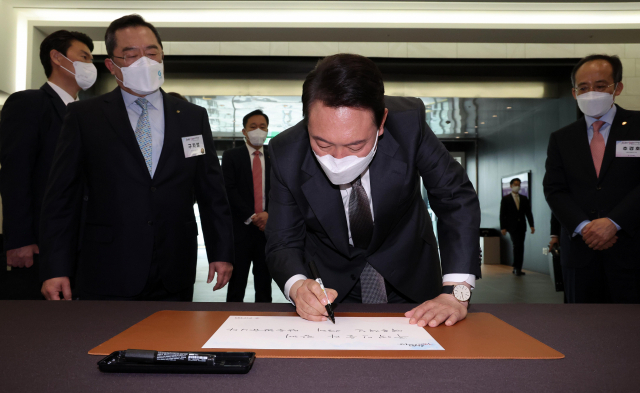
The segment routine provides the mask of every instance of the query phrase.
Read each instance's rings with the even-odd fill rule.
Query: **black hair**
[[[186,98],[179,93],[175,92],[168,92],[167,94],[176,98],[186,101],[189,101]]]
[[[325,106],[333,108],[347,107],[372,110],[376,126],[380,127],[383,121],[385,109],[384,96],[384,85],[382,75],[378,68],[373,61],[363,56],[352,54],[337,54],[325,58],[319,61],[314,69],[307,76],[303,85],[302,99],[304,121],[308,122],[310,106],[316,101],[322,102]]]
[[[257,115],[263,116],[266,120],[268,126],[269,124],[269,119],[268,117],[263,111],[258,109],[251,112],[243,117],[243,128],[246,128],[247,123],[250,118]]]
[[[510,186],[513,185],[514,182],[517,181],[521,183],[521,180],[518,178],[513,178],[510,182]]]
[[[85,34],[80,32],[72,32],[65,30],[59,30],[52,33],[43,40],[40,46],[40,60],[44,68],[47,78],[51,76],[53,69],[51,63],[50,54],[51,50],[55,50],[67,56],[67,52],[74,40],[86,44],[91,53],[94,48],[93,42],[91,38]]]
[[[620,58],[616,55],[610,56],[602,54],[594,54],[583,58],[575,65],[572,71],[571,75],[571,79],[572,87],[575,87],[576,82],[575,77],[577,72],[581,66],[588,62],[596,60],[604,60],[608,62],[612,67],[613,71],[612,73],[613,79],[616,84],[622,81],[622,77],[623,67]]]
[[[127,15],[113,21],[106,30],[105,37],[105,44],[108,56],[108,57],[112,58],[115,49],[117,45],[116,38],[116,31],[130,27],[136,27],[141,26],[149,28],[154,34],[161,48],[163,48],[161,39],[159,34],[155,27],[150,23],[146,22],[139,14],[132,14],[131,15]]]

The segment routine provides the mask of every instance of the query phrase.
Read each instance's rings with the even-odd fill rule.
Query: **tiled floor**
[[[563,292],[555,292],[553,283],[548,275],[527,271],[525,276],[515,277],[512,273],[512,268],[504,265],[482,265],[483,278],[476,283],[476,288],[473,292],[472,303],[563,303]],[[225,302],[227,287],[212,293],[214,283],[206,284],[208,269],[205,251],[202,247],[199,251],[198,267],[194,295],[194,302]],[[287,302],[278,286],[273,281],[272,285],[273,289],[272,294],[273,302],[285,303]],[[244,302],[254,302],[253,278],[250,273]]]

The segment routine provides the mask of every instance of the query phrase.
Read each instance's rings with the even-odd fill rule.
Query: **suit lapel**
[[[598,181],[599,182],[604,178],[615,157],[616,141],[621,140],[625,140],[626,135],[630,129],[631,130],[634,125],[628,124],[629,112],[617,106],[617,111],[611,126],[605,149],[605,152]]]
[[[166,164],[171,154],[175,149],[175,144],[181,144],[182,140],[182,136],[193,136],[187,132],[188,135],[181,135],[179,131],[182,129],[181,124],[181,113],[177,105],[182,102],[168,95],[161,89],[161,93],[163,98],[164,124],[164,131],[163,146],[156,169],[154,173],[154,179],[158,179],[158,176],[162,175],[162,171]],[[176,150],[182,152],[184,152],[182,148]]]
[[[61,121],[63,121],[66,114],[66,106],[60,97],[47,82],[40,88],[44,91],[49,95],[52,101],[54,107]]]
[[[105,108],[105,114],[115,133],[119,136],[126,147],[138,163],[139,169],[144,170],[145,174],[150,177],[144,158],[137,141],[129,119],[120,88],[119,87],[104,96],[104,101],[108,104]]]
[[[307,152],[301,168],[310,177],[303,183],[301,188],[312,210],[337,250],[347,257],[349,253],[348,232],[345,212],[340,191],[338,187],[331,184],[327,177],[319,166],[308,143],[306,144]]]
[[[263,149],[264,153],[265,163],[265,202],[266,207],[268,210],[269,201],[270,179],[270,160],[268,147],[266,144]]]
[[[392,224],[397,217],[397,210],[392,207],[398,205],[398,191],[402,188],[403,184],[406,179],[407,163],[395,157],[395,154],[399,146],[389,131],[385,127],[385,132],[379,140],[379,145],[375,156],[369,168],[370,174],[371,196],[373,204],[374,218],[374,231],[369,250],[375,250],[378,246],[385,239],[388,232],[393,226]]]

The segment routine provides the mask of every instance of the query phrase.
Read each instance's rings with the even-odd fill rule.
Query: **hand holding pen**
[[[296,306],[296,312],[303,318],[312,321],[326,321],[329,317],[329,313],[325,306],[335,301],[338,295],[336,291],[329,288],[323,289],[318,282],[312,279],[300,280],[293,284],[289,292],[290,298]]]
[[[333,311],[333,307],[331,301],[330,301],[324,286],[318,270],[314,262],[310,260],[310,266],[312,273],[315,277],[315,281],[319,284],[325,296],[327,303],[322,302],[325,306],[328,316],[335,325],[335,319]]]

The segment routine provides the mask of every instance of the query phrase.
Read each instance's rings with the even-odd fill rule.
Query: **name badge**
[[[616,157],[640,157],[640,141],[616,141]]]
[[[194,135],[196,136],[184,137],[182,139],[183,147],[186,159],[187,158],[206,154],[205,153],[204,144],[202,139],[202,135]]]

